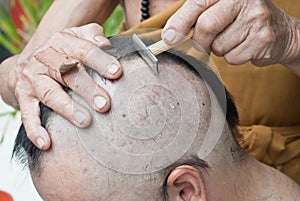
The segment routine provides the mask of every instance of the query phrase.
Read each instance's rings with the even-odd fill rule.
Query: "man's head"
[[[159,75],[155,75],[142,59],[135,53],[129,39],[120,37],[112,38],[113,48],[106,51],[120,60],[124,70],[124,76],[120,80],[113,82],[103,79],[93,72],[89,72],[95,81],[110,93],[112,100],[112,109],[106,114],[99,114],[92,111],[93,117],[93,124],[86,129],[78,129],[57,114],[42,106],[42,122],[50,134],[53,142],[51,150],[47,152],[41,152],[27,139],[24,128],[22,127],[16,140],[15,150],[17,155],[22,155],[22,146],[28,158],[34,183],[41,196],[46,200],[153,200],[191,200],[205,198],[207,186],[212,185],[210,181],[219,181],[214,183],[216,193],[227,177],[220,177],[221,172],[228,172],[234,167],[239,165],[244,155],[231,134],[235,129],[238,117],[233,103],[217,76],[203,64],[193,58],[177,52],[165,53],[159,56]],[[69,91],[72,97],[81,104],[86,105],[82,99]],[[224,124],[217,124],[224,119]],[[209,146],[213,148],[207,152]]]

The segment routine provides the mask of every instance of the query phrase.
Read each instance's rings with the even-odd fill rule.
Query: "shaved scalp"
[[[41,105],[42,110],[41,117],[44,126],[50,134],[53,142],[52,150],[43,152],[35,147],[27,138],[25,130],[21,127],[15,142],[14,153],[23,162],[28,158],[33,180],[39,192],[45,200],[51,200],[59,198],[67,200],[83,199],[82,195],[87,200],[139,200],[138,197],[155,199],[166,196],[160,189],[170,171],[177,166],[188,163],[201,171],[208,170],[208,163],[197,156],[199,150],[203,142],[210,124],[212,102],[208,88],[218,95],[218,90],[224,89],[223,85],[216,75],[205,65],[197,60],[180,52],[173,51],[159,55],[159,62],[160,74],[156,76],[135,51],[132,45],[131,40],[125,37],[111,37],[112,48],[104,50],[118,59],[123,67],[125,76],[114,82],[102,78],[95,72],[88,68],[86,69],[96,82],[100,85],[112,96],[112,108],[107,114],[100,114],[90,109],[93,116],[93,122],[90,127],[83,129],[77,128],[45,106]],[[234,131],[238,120],[237,112],[229,93],[225,90],[226,105],[221,107],[220,111],[225,117],[230,128]],[[73,99],[83,105],[88,106],[83,100],[71,91],[66,89]],[[140,196],[131,194],[130,191],[141,192]],[[195,70],[195,65],[202,71],[199,76],[199,70]],[[122,193],[129,197],[117,197]],[[216,95],[217,101],[222,98]],[[60,192],[63,186],[64,192]]]

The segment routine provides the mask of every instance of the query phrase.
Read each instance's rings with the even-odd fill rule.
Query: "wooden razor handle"
[[[159,41],[149,46],[148,47],[149,50],[156,56],[182,43],[189,39],[193,36],[194,32],[194,28],[192,28],[188,33],[186,37],[184,37],[184,39],[178,43],[173,45],[170,45],[166,43],[162,40]]]

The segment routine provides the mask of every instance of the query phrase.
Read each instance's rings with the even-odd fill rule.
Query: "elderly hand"
[[[300,40],[299,35],[299,22],[295,19],[289,16],[283,11],[272,4],[271,0],[187,0],[184,4],[168,21],[163,31],[162,36],[165,42],[172,44],[181,40],[182,34],[186,34],[195,25],[195,31],[193,36],[193,40],[208,52],[212,52],[219,56],[223,56],[229,63],[237,65],[251,60],[255,65],[262,66],[274,63],[283,63],[299,58],[299,44]]]
[[[35,145],[41,149],[46,150],[50,147],[51,141],[47,132],[41,125],[40,116],[39,102],[43,103],[61,115],[75,125],[81,128],[87,127],[91,122],[91,116],[88,110],[83,106],[73,101],[67,93],[62,89],[61,84],[70,88],[76,93],[83,97],[90,107],[99,112],[105,112],[109,110],[110,106],[110,98],[106,91],[95,83],[91,77],[86,73],[82,64],[89,66],[104,77],[110,79],[118,79],[122,74],[122,70],[118,60],[104,52],[98,47],[109,46],[110,42],[104,36],[102,27],[96,24],[91,24],[80,27],[67,29],[55,34],[45,43],[29,58],[25,60],[20,56],[18,60],[18,64],[10,74],[10,88],[15,91],[15,95],[18,101],[22,119],[29,138]],[[58,68],[67,61],[78,62],[72,69],[62,74],[60,72]],[[13,103],[5,101],[12,105]]]

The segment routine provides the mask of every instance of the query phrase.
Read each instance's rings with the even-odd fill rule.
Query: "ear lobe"
[[[198,170],[191,166],[187,165],[183,165],[178,167],[171,172],[168,178],[167,183],[167,191],[169,199],[169,201],[206,201],[205,190],[202,178]]]

